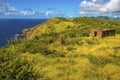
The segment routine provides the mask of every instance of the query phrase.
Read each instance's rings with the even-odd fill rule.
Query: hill
[[[63,18],[52,18],[47,21],[32,28],[23,30],[20,34],[26,35],[26,39],[19,40],[15,37],[14,39],[9,41],[7,45],[1,48],[0,49],[0,79],[3,80],[7,79],[8,80],[61,80],[120,80],[120,33],[120,21],[111,21],[103,19],[90,18],[86,17],[83,17],[79,18],[69,18],[71,19]],[[106,29],[115,28],[116,30],[116,36],[111,36],[103,38],[92,37],[88,37],[89,31],[89,30],[94,28],[103,29],[108,28]]]
[[[69,33],[73,34],[72,33],[77,36],[88,36],[90,29],[108,29],[112,28],[116,29],[116,33],[120,33],[120,21],[112,21],[104,19],[91,18],[87,17],[82,17],[78,18],[69,18],[71,19],[63,18],[52,18],[42,24],[36,26],[26,31],[29,31],[25,34],[29,37],[28,38],[36,37],[34,36],[39,36],[43,34],[52,32],[60,34],[58,33]],[[25,31],[22,32],[25,33]]]
[[[111,17],[107,16],[100,16],[96,17],[91,17],[94,18],[103,19],[115,21],[116,20],[120,20],[120,18]]]

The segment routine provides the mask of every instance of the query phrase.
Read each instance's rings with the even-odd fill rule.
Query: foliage
[[[89,36],[89,33],[90,29],[109,29],[113,28],[111,29],[116,29],[116,33],[120,33],[120,22],[118,21],[112,21],[104,19],[91,18],[87,17],[79,17],[77,18],[67,18],[69,19],[63,18],[54,18],[50,19],[43,24],[39,25],[38,25],[35,27],[30,29],[28,33],[29,36],[26,38],[30,39],[36,36],[39,36],[44,35],[44,34],[53,32],[59,34],[63,33],[64,35],[64,33],[70,37],[83,36]]]
[[[36,73],[38,72],[34,72],[33,66],[26,60],[22,59],[21,59],[17,56],[20,55],[16,53],[16,48],[15,50],[14,46],[9,46],[7,49],[6,47],[4,51],[4,49],[0,49],[0,75],[1,73],[0,78],[0,80],[27,80],[25,79],[30,80],[35,80],[39,77],[42,77]]]
[[[120,80],[120,76],[119,78],[120,72],[120,35],[116,34],[116,36],[112,36],[103,38],[96,38],[88,37],[90,29],[95,28],[103,29],[106,28],[115,28],[117,33],[120,33],[120,22],[118,21],[110,21],[105,19],[87,18],[89,17],[72,18],[68,19],[64,18],[60,18],[56,17],[58,18],[52,18],[45,22],[30,29],[26,34],[29,35],[25,38],[27,39],[20,40],[16,38],[10,40],[8,44],[0,49],[0,80]]]

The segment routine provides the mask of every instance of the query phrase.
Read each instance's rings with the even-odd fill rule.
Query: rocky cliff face
[[[20,31],[20,35],[27,35],[30,30],[30,28],[26,29],[24,29],[21,33]]]

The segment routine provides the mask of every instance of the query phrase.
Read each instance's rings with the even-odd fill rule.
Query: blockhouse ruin
[[[97,29],[91,29],[90,32],[89,36],[92,37],[97,37],[101,38],[109,36],[115,36],[115,29],[105,29],[101,30]]]

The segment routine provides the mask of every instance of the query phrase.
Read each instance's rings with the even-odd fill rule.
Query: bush
[[[99,39],[95,38],[90,38],[92,39],[86,39],[86,43],[88,43],[90,45],[95,45],[93,44],[98,45],[100,43]]]
[[[80,37],[82,38],[71,38],[66,40],[65,45],[81,45],[79,46],[86,45],[98,45],[100,43],[99,39],[95,38],[86,38]]]
[[[18,52],[17,54],[16,51],[13,46],[9,48],[6,48],[0,49],[0,80],[35,80],[39,77],[38,76],[36,72],[34,72],[33,67],[28,61],[21,59],[17,56],[19,56]]]
[[[109,58],[105,57],[99,57],[92,55],[79,55],[82,57],[88,58],[91,63],[99,67],[103,67],[107,64],[112,62],[111,61]]]
[[[76,48],[70,46],[66,48],[68,49],[67,50],[69,51],[76,50]]]
[[[28,62],[24,60],[18,59],[15,60],[15,59],[8,61],[1,64],[0,65],[0,80],[36,80],[38,76],[36,74],[33,70],[33,68]]]
[[[60,52],[56,50],[52,50],[45,48],[42,53],[44,55],[48,57],[65,57],[64,53]]]

